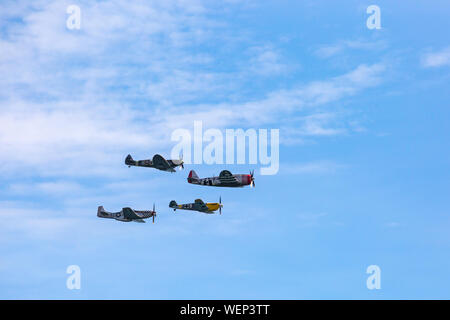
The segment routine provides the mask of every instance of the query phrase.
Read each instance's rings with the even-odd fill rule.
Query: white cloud
[[[13,237],[20,240],[23,236],[31,237],[33,239],[45,239],[49,240],[57,238],[63,235],[71,229],[80,228],[81,223],[79,218],[71,217],[63,217],[56,215],[54,211],[50,210],[46,210],[29,208],[24,207],[24,204],[8,204],[3,202],[0,211],[0,216],[3,222],[0,228],[1,231],[0,242],[8,242]]]
[[[284,163],[282,167],[281,173],[286,174],[294,175],[311,174],[327,174],[336,172],[343,165],[339,165],[331,161],[313,161],[315,162],[299,163]]]
[[[340,124],[342,121],[342,115],[336,113],[326,112],[319,112],[306,116],[293,118],[286,122],[281,129],[281,143],[287,145],[304,144],[307,138],[318,137],[326,137],[346,134],[354,129],[344,127]]]
[[[371,41],[363,40],[345,40],[329,45],[323,45],[314,51],[316,55],[321,58],[330,58],[339,54],[341,54],[349,50],[367,50],[371,51],[382,50],[386,48],[387,46],[386,42],[382,40],[375,40]]]
[[[0,176],[15,182],[3,188],[4,196],[23,197],[22,201],[0,209],[2,242],[11,239],[47,239],[62,238],[74,230],[100,232],[98,228],[111,235],[121,236],[122,225],[94,222],[96,206],[102,204],[114,211],[124,204],[124,199],[134,206],[144,208],[151,206],[154,199],[148,200],[148,191],[170,188],[170,182],[152,178],[152,182],[142,181],[141,172],[127,170],[123,162],[126,154],[151,156],[155,153],[168,154],[172,145],[170,138],[172,130],[182,127],[190,129],[195,120],[203,120],[205,125],[221,129],[241,127],[276,127],[289,118],[283,129],[291,141],[305,137],[324,137],[345,133],[344,118],[338,119],[333,111],[324,110],[328,104],[348,98],[380,83],[386,67],[382,64],[360,65],[339,76],[292,84],[288,88],[268,90],[263,94],[249,98],[242,90],[250,79],[279,75],[290,70],[276,46],[255,47],[253,43],[232,59],[238,69],[216,69],[222,56],[197,50],[204,45],[219,48],[235,41],[236,36],[213,12],[219,8],[201,1],[153,1],[125,2],[116,0],[99,2],[81,1],[81,30],[69,31],[65,27],[67,1],[38,2],[10,1],[4,4],[1,12],[0,27],[7,34],[0,38],[0,136]],[[248,229],[255,221],[236,217],[218,223],[211,229],[204,216],[194,220],[190,218],[169,222],[154,230],[156,235],[205,232],[230,236]],[[297,174],[330,172],[334,170],[333,163],[320,162],[292,166],[291,171]],[[61,205],[59,210],[34,208],[33,197],[40,197],[39,205],[45,207]],[[131,177],[114,183],[109,179],[126,176]],[[104,184],[97,183],[99,176]],[[8,23],[13,19],[21,22]]]
[[[88,101],[49,103],[43,109],[41,103],[21,101],[0,110],[0,152],[6,160],[0,169],[3,173],[12,172],[25,166],[39,168],[39,172],[49,174],[73,173],[80,174],[107,174],[113,172],[111,168],[129,152],[143,152],[168,147],[172,130],[181,127],[191,128],[194,120],[203,120],[206,125],[223,128],[248,125],[257,127],[273,125],[292,113],[323,105],[353,95],[364,88],[376,85],[381,81],[380,77],[384,69],[384,65],[360,66],[353,71],[330,80],[314,82],[289,90],[270,92],[267,97],[257,101],[237,103],[224,103],[212,105],[200,105],[143,111],[134,109],[118,103],[112,103],[108,106],[103,102],[93,103]],[[290,130],[291,135],[325,136],[343,133],[343,129],[323,126],[330,122],[330,114],[319,114],[304,117],[300,122],[302,127]]]
[[[176,124],[185,123],[191,125],[194,120],[201,120],[216,127],[222,128],[239,125],[248,125],[252,126],[269,125],[285,119],[290,114],[304,110],[314,110],[315,107],[319,107],[346,97],[351,96],[366,88],[378,85],[382,81],[382,77],[385,67],[382,63],[372,65],[361,65],[346,74],[323,81],[315,81],[302,85],[298,85],[292,89],[278,90],[268,93],[267,96],[258,100],[238,103],[229,103],[197,105],[193,108],[180,111],[177,107],[167,111],[166,120]]]
[[[433,67],[450,66],[450,47],[449,47],[437,52],[433,52],[425,54],[422,58],[422,65],[425,67]]]
[[[249,71],[256,74],[262,76],[273,76],[287,72],[289,69],[286,63],[284,63],[280,53],[271,46],[254,47],[249,50],[251,57],[249,64]]]
[[[82,190],[82,186],[76,182],[62,181],[53,181],[49,182],[45,182],[33,184],[31,183],[15,183],[9,186],[9,191],[15,194],[20,194],[24,195],[29,194],[43,193],[48,194],[54,196],[69,195],[67,194],[73,195],[80,192]]]
[[[65,25],[67,1],[56,2],[36,2],[33,6],[19,3],[22,10],[13,10],[16,2],[6,2],[4,14],[9,18],[20,17],[23,22],[8,26],[8,36],[0,39],[0,69],[3,76],[0,80],[0,154],[5,160],[1,163],[0,174],[7,176],[32,174],[47,176],[115,175],[117,165],[127,153],[152,154],[156,152],[167,153],[171,148],[170,137],[172,130],[182,127],[191,128],[194,120],[203,120],[206,125],[221,128],[252,126],[277,126],[280,121],[300,112],[304,113],[297,124],[289,123],[290,132],[300,136],[326,136],[340,134],[346,131],[332,121],[332,112],[323,113],[319,108],[379,84],[385,69],[384,64],[362,65],[340,76],[293,85],[288,89],[270,91],[264,96],[250,99],[235,94],[236,89],[245,84],[243,75],[256,74],[244,66],[242,70],[216,72],[211,67],[217,58],[191,49],[193,45],[208,44],[212,41],[220,42],[226,39],[224,24],[207,15],[218,8],[207,6],[201,1],[185,3],[181,1],[124,3],[120,1],[97,2],[81,2],[82,25],[79,31],[66,29]],[[249,64],[265,74],[284,72],[286,67],[281,56],[273,46],[253,47]],[[249,57],[243,53],[239,58]]]

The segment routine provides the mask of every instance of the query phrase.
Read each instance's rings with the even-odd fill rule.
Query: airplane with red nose
[[[202,185],[206,186],[225,187],[241,187],[249,185],[253,188],[255,185],[254,180],[254,171],[250,172],[250,174],[232,174],[230,171],[226,170],[221,171],[218,177],[199,178],[195,171],[191,170],[187,179],[188,183]]]

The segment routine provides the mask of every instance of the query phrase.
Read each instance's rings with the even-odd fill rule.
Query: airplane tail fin
[[[199,180],[199,178],[195,171],[193,170],[191,170],[188,177],[188,182],[191,183],[194,181]]]
[[[128,154],[125,160],[125,164],[128,165],[135,165],[135,161],[134,160],[130,154]]]
[[[170,208],[174,208],[174,210],[177,206],[177,204],[175,200],[171,200],[173,201],[170,201],[169,206]]]
[[[97,215],[98,217],[102,217],[106,214],[103,214],[107,211],[105,211],[103,206],[99,206],[97,211]]]

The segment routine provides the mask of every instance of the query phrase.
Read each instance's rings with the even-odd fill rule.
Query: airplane
[[[134,210],[128,207],[123,208],[120,212],[108,212],[104,210],[103,206],[98,206],[97,216],[101,218],[106,218],[113,219],[124,222],[129,222],[131,221],[141,223],[145,223],[144,219],[152,217],[153,219],[153,224],[155,221],[156,213],[155,209],[155,205],[153,205],[153,210]]]
[[[211,214],[215,213],[215,211],[219,210],[220,215],[223,206],[221,203],[221,198],[220,198],[218,203],[205,203],[200,199],[196,199],[194,203],[183,204],[179,205],[173,200],[169,203],[169,207],[176,211],[176,209],[189,210],[202,212],[207,214]]]
[[[182,158],[178,160],[167,160],[161,156],[162,155],[157,154],[153,156],[152,160],[149,159],[145,160],[139,160],[135,161],[129,153],[125,160],[125,164],[129,167],[133,166],[137,166],[155,168],[159,170],[171,172],[176,172],[174,168],[180,166],[184,170],[184,162]]]
[[[206,186],[227,187],[242,187],[247,185],[251,185],[251,187],[255,187],[254,178],[254,171],[251,171],[250,174],[237,174],[233,175],[230,171],[226,170],[221,171],[218,177],[199,178],[194,170],[191,170],[187,179],[188,183],[202,185]]]

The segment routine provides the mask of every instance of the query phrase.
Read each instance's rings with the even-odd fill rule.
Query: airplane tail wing
[[[99,206],[97,212],[97,216],[100,217],[105,217],[103,216],[107,215],[106,211],[105,211],[103,206]]]
[[[193,170],[191,170],[188,177],[188,182],[191,183],[199,180],[199,178],[195,171]]]
[[[175,200],[171,200],[173,201],[170,201],[169,206],[171,208],[176,208],[177,206],[177,204]]]
[[[131,165],[135,165],[135,161],[134,160],[130,154],[128,154],[125,160],[125,164],[130,166]]]

